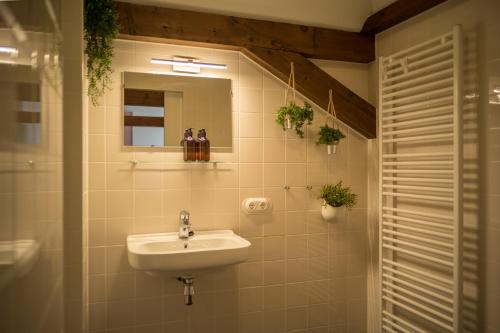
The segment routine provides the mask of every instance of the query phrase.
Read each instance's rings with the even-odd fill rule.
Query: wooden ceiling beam
[[[119,21],[121,28],[119,38],[136,40],[160,42],[177,42],[183,44],[189,42],[199,45],[210,44],[211,47],[218,46],[224,48],[238,49],[250,47],[257,47],[297,53],[305,57],[363,63],[369,63],[375,59],[375,45],[373,36],[352,32],[293,24],[252,19],[175,9],[121,2],[115,2],[119,15]]]
[[[376,112],[374,107],[310,61],[305,57],[366,63],[374,60],[374,37],[363,34],[274,22],[203,13],[120,2],[116,2],[119,14],[121,28],[119,38],[145,41],[207,46],[239,50],[283,81],[287,83],[290,70],[290,63],[294,61],[296,85],[297,90],[320,107],[327,109],[328,101],[328,90],[332,89],[337,116],[341,121],[368,138],[374,138],[376,134]]]
[[[329,101],[328,92],[330,88],[333,92],[333,96],[337,117],[346,124],[363,135],[368,138],[376,138],[376,110],[372,105],[357,95],[303,56],[295,53],[256,47],[249,47],[242,50],[243,53],[269,71],[286,83],[290,72],[290,62],[294,63],[296,89],[302,94],[319,106],[326,110]]]
[[[124,88],[124,105],[140,106],[159,107],[164,107],[164,93],[165,92],[161,91],[138,89]]]
[[[373,36],[415,16],[435,6],[447,1],[448,0],[398,0],[370,16],[366,20],[362,28],[361,33]]]
[[[125,115],[124,118],[124,126],[130,126],[151,127],[159,127],[163,128],[164,126],[164,117],[139,116]]]

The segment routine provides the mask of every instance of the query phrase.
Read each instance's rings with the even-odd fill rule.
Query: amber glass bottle
[[[193,136],[192,128],[190,128],[185,130],[184,134],[184,138],[182,141],[183,151],[184,161],[196,161],[196,142]]]
[[[198,138],[197,161],[210,161],[210,142],[206,136],[206,130],[204,129],[200,129],[197,136]]]

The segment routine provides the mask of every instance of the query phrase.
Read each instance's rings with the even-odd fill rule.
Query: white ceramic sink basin
[[[163,233],[151,234],[131,235],[127,237],[127,245],[129,262],[132,267],[139,270],[156,271],[187,272],[195,270],[211,268],[239,263],[247,260],[249,249],[251,243],[245,239],[235,234],[229,230],[221,230],[219,231],[196,231],[195,235],[187,241],[178,238],[178,233]]]
[[[12,280],[16,278],[24,276],[29,273],[39,257],[40,247],[39,242],[29,239],[24,240],[6,241],[0,241],[0,290]]]

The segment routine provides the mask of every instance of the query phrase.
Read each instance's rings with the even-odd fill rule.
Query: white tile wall
[[[304,139],[283,130],[275,122],[275,113],[283,103],[285,86],[262,69],[236,52],[136,42],[117,41],[113,90],[105,96],[103,105],[89,109],[89,166],[90,178],[89,217],[89,264],[90,326],[92,332],[224,332],[305,332],[364,331],[366,295],[358,290],[365,290],[366,260],[365,251],[367,141],[343,125],[347,138],[340,144],[337,156],[328,156],[324,147],[317,148],[315,134],[324,121],[322,111],[315,110],[316,121],[308,130]],[[183,158],[177,153],[124,152],[121,146],[120,125],[120,72],[125,71],[162,71],[162,67],[149,64],[149,58],[156,56],[166,58],[175,55],[194,56],[207,61],[228,64],[229,70],[206,72],[233,80],[234,153],[215,153],[212,159],[228,161],[215,169],[210,165],[170,164]],[[196,277],[195,305],[187,308],[183,303],[181,284],[171,278],[148,275],[132,270],[127,262],[125,240],[126,234],[137,233],[176,231],[178,224],[178,212],[182,209],[190,210],[194,229],[231,229],[252,241],[251,258],[248,262]],[[333,225],[326,224],[319,216],[320,202],[317,197],[320,185],[341,179],[360,195],[360,204]],[[274,203],[274,211],[264,216],[246,216],[239,210],[240,203],[246,196],[270,196]],[[133,159],[155,162],[133,168],[128,161]],[[352,294],[344,290],[343,285],[352,286]],[[305,185],[315,185],[312,191],[306,190]],[[292,186],[289,191],[283,190],[284,185]]]

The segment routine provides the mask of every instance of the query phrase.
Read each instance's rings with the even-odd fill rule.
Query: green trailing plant
[[[111,83],[113,48],[113,41],[119,32],[118,15],[116,11],[112,0],[85,0],[84,7],[84,36],[86,44],[85,47],[88,87],[88,94],[93,104],[97,104],[98,98],[102,96]]]
[[[340,140],[346,137],[345,136],[339,129],[332,128],[327,125],[320,127],[320,130],[318,134],[319,138],[316,144],[332,145],[337,144],[339,140]]]
[[[324,200],[325,203],[334,207],[339,207],[344,206],[348,208],[354,207],[357,201],[357,195],[353,193],[349,187],[342,187],[342,181],[341,181],[335,185],[327,184],[322,187],[319,198]]]
[[[282,126],[285,131],[286,127],[286,119],[290,119],[295,130],[298,136],[302,138],[304,137],[304,133],[303,128],[304,124],[311,124],[314,116],[314,113],[312,107],[309,103],[305,102],[303,107],[299,106],[293,102],[290,102],[289,104],[280,108],[277,115],[276,122]]]

